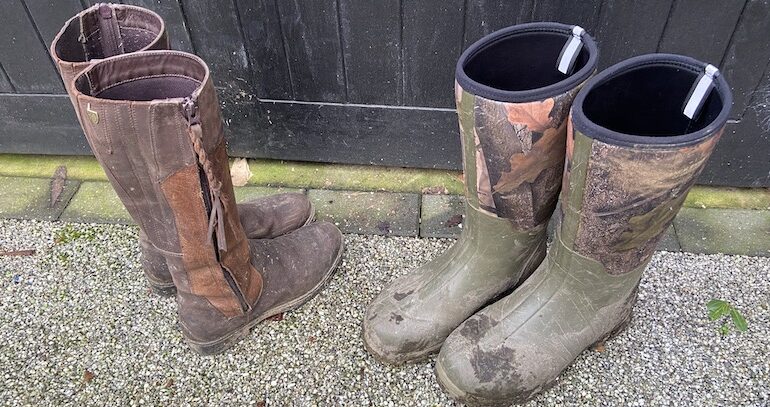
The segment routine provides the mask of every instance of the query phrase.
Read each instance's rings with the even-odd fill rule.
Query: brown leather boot
[[[126,208],[147,235],[149,241],[163,253],[176,286],[181,330],[191,347],[201,354],[220,353],[248,333],[250,327],[269,316],[292,309],[306,302],[324,286],[340,261],[342,253],[342,234],[333,224],[322,222],[314,223],[273,239],[249,240],[243,230],[233,194],[218,101],[206,64],[195,55],[174,51],[144,51],[112,57],[95,63],[73,80],[73,93],[86,135],[97,158]]]
[[[91,65],[93,61],[121,54],[147,50],[164,50],[169,48],[169,41],[164,22],[160,16],[150,10],[140,7],[117,4],[97,4],[85,10],[68,20],[52,42],[50,51],[62,77],[65,87],[72,99],[72,79]],[[310,223],[315,219],[313,206],[307,197],[300,193],[290,193],[255,199],[239,205],[240,218],[248,238],[273,238],[285,234]],[[163,254],[147,239],[145,231],[140,229],[140,244],[143,267],[150,286],[158,294],[173,295],[175,288]]]

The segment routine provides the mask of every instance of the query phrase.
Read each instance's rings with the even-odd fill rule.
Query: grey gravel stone
[[[213,357],[200,357],[186,347],[176,326],[175,302],[149,293],[139,266],[135,226],[51,223],[39,221],[0,220],[0,251],[35,248],[34,256],[0,256],[0,405],[244,405],[297,406],[455,406],[441,391],[433,376],[433,360],[397,367],[382,366],[367,354],[360,338],[360,322],[367,304],[386,282],[439,254],[451,244],[452,240],[346,235],[347,250],[342,265],[327,289],[301,309],[287,314],[279,321],[269,321],[255,328],[250,337],[225,354]],[[657,252],[642,282],[636,313],[629,330],[607,343],[603,352],[585,351],[555,386],[535,399],[531,405],[768,405],[770,401],[770,305],[770,258]],[[730,301],[747,317],[749,332],[719,335],[719,323],[708,321],[704,303],[715,297]]]

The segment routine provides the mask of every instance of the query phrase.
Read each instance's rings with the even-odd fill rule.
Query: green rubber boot
[[[546,251],[546,227],[555,206],[563,172],[567,114],[579,87],[595,70],[597,51],[593,40],[579,28],[555,23],[535,23],[511,27],[486,36],[466,50],[457,65],[456,98],[460,122],[465,180],[466,211],[462,235],[453,247],[441,256],[386,286],[369,306],[363,324],[363,336],[366,348],[380,361],[393,364],[422,358],[439,349],[447,336],[462,322],[493,299],[516,286],[542,262]],[[558,66],[561,50],[573,40],[579,45],[563,66]]]
[[[633,58],[609,68],[589,81],[574,100],[568,132],[567,160],[561,198],[561,222],[547,258],[533,274],[511,294],[482,310],[461,324],[446,340],[437,359],[436,370],[438,381],[452,397],[470,405],[506,405],[524,402],[554,383],[560,374],[581,352],[621,331],[629,323],[641,276],[658,243],[678,212],[689,190],[704,167],[722,133],[732,102],[729,87],[715,68],[690,58],[675,55],[655,54]]]

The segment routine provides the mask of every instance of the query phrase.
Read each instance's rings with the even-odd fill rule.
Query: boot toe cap
[[[521,352],[503,343],[494,344],[486,343],[482,345],[479,341],[461,334],[462,325],[447,338],[436,361],[436,373],[438,382],[445,391],[456,400],[472,405],[495,406],[526,402],[542,388],[528,389],[529,374],[522,369],[524,365],[520,359]]]
[[[315,217],[313,205],[307,196],[301,193],[283,193],[255,199],[239,204],[239,210],[240,218],[247,236],[254,239],[263,238],[274,238],[292,232],[313,221]]]
[[[445,336],[440,333],[445,330],[438,321],[428,318],[420,318],[413,316],[398,304],[388,292],[384,291],[369,305],[363,324],[363,337],[367,350],[382,362],[390,364],[400,364],[408,361],[421,359],[438,350]]]

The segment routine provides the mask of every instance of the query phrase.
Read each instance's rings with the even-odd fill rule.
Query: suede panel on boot
[[[230,317],[241,315],[243,311],[242,306],[225,279],[221,265],[215,254],[214,248],[209,241],[207,230],[209,225],[200,187],[198,164],[187,167],[164,180],[162,184],[163,191],[174,213],[177,231],[179,235],[183,266],[186,271],[189,287],[191,294],[204,297],[225,316]],[[261,286],[261,280],[257,274],[255,284]]]
[[[249,258],[249,245],[238,216],[228,164],[229,163],[226,151],[224,137],[211,153],[214,173],[223,183],[222,201],[225,213],[227,247],[227,251],[220,251],[220,257],[222,264],[231,274],[249,306],[256,303],[260,296],[263,286],[260,275],[250,263],[243,263],[242,259]],[[204,115],[202,121],[208,121]]]
[[[461,238],[450,250],[427,264],[387,285],[368,307],[363,326],[364,343],[369,351],[382,362],[395,363],[418,359],[438,350],[447,336],[467,318],[490,301],[519,284],[533,272],[546,255],[546,226],[557,199],[564,160],[566,117],[578,87],[595,69],[597,48],[589,36],[583,36],[584,47],[573,73],[563,74],[555,70],[561,49],[571,37],[572,27],[553,23],[537,23],[512,27],[489,35],[467,49],[458,63],[455,93],[460,127],[465,183],[466,211]],[[541,49],[541,54],[530,53],[511,58],[510,49]],[[509,83],[507,78],[523,77],[531,77],[534,88],[527,88],[527,83]],[[505,79],[497,75],[505,71]],[[489,64],[478,64],[479,59]]]
[[[689,90],[697,81],[706,64],[685,57],[670,55],[646,55],[617,64],[589,81],[576,97],[572,110],[561,204],[563,216],[547,258],[527,280],[512,293],[470,317],[448,337],[437,358],[436,369],[438,381],[451,396],[470,405],[505,405],[524,402],[553,384],[560,374],[583,350],[622,331],[630,322],[640,279],[656,244],[679,210],[686,195],[714,149],[729,115],[731,100],[729,85],[718,76],[703,111],[691,121],[681,112]],[[638,122],[632,116],[659,118],[655,123]],[[668,75],[682,75],[681,81],[670,81]]]

